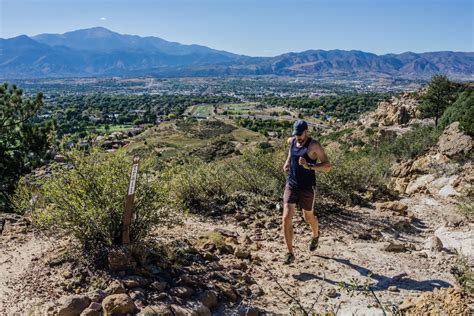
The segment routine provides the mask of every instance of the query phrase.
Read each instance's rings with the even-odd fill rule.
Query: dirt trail
[[[186,223],[186,232],[179,231],[182,236],[192,240],[205,232],[217,228],[222,228],[252,237],[258,234],[262,240],[253,242],[249,247],[257,250],[251,252],[262,259],[262,265],[253,265],[250,272],[266,295],[242,304],[265,309],[276,314],[288,314],[293,302],[280,288],[267,270],[269,270],[287,292],[298,299],[306,310],[314,304],[314,311],[339,311],[339,315],[383,315],[382,311],[376,307],[376,299],[373,294],[366,296],[359,290],[349,294],[341,287],[341,283],[351,285],[351,279],[357,280],[362,288],[367,281],[379,301],[386,307],[401,304],[406,298],[418,296],[422,292],[442,288],[455,286],[455,279],[450,272],[451,267],[459,256],[455,252],[446,250],[439,252],[425,250],[423,246],[426,240],[439,228],[449,224],[446,220],[462,220],[463,216],[457,215],[453,205],[421,196],[403,200],[415,216],[412,227],[412,231],[404,233],[392,229],[391,214],[367,208],[355,208],[346,213],[322,216],[320,246],[316,252],[309,252],[310,230],[303,221],[295,217],[295,248],[296,262],[288,266],[282,264],[285,248],[279,227],[257,230],[241,227],[234,223],[202,221],[191,218]],[[409,250],[398,253],[383,251],[388,240],[408,245]],[[462,232],[473,235],[472,227],[462,222],[459,227],[451,229],[453,234]],[[365,240],[360,237],[372,233],[379,230],[383,236],[381,240]],[[176,232],[168,231],[169,237],[176,236]],[[474,258],[470,257],[472,263]]]
[[[21,279],[25,271],[29,270],[36,260],[50,249],[52,245],[51,241],[44,238],[38,237],[31,233],[26,234],[22,234],[13,238],[10,236],[0,238],[0,315],[10,315],[14,313],[19,313],[23,310],[21,307],[25,301],[29,301],[29,298],[23,296],[14,285]]]
[[[376,306],[376,298],[371,294],[365,297],[360,290],[348,294],[340,284],[348,285],[357,281],[361,287],[368,282],[378,300],[387,308],[402,303],[406,298],[418,296],[422,292],[439,288],[455,286],[455,279],[449,270],[459,256],[455,252],[444,250],[440,252],[425,250],[423,246],[426,240],[441,230],[440,239],[457,241],[460,233],[465,247],[473,243],[473,229],[462,215],[457,215],[453,205],[422,195],[401,200],[415,216],[407,232],[395,229],[400,218],[389,212],[359,207],[320,216],[321,222],[320,247],[314,252],[309,252],[310,229],[299,216],[295,216],[295,249],[296,261],[288,266],[282,264],[285,248],[279,225],[280,214],[273,215],[270,221],[274,224],[264,228],[251,228],[232,219],[206,219],[190,216],[183,227],[158,230],[157,235],[161,240],[185,239],[198,242],[199,237],[217,228],[239,233],[239,239],[253,240],[247,246],[251,251],[253,258],[260,257],[261,265],[250,263],[247,273],[252,276],[265,294],[243,301],[240,305],[262,308],[272,314],[288,315],[293,304],[291,299],[284,293],[274,279],[291,295],[298,299],[307,311],[313,303],[316,312],[338,311],[338,315],[382,315],[382,311]],[[35,284],[35,277],[25,281],[25,276],[35,270],[35,261],[48,253],[56,245],[52,241],[26,233],[16,238],[0,237],[0,315],[21,313],[38,303],[46,303],[44,296],[26,295],[24,288],[46,291],[44,286]],[[408,249],[398,253],[383,251],[388,241],[405,244]],[[231,254],[220,256],[224,260],[235,257]],[[220,313],[231,314],[236,310],[227,310]],[[55,289],[48,289],[53,295]],[[469,260],[473,262],[474,258],[470,255]]]

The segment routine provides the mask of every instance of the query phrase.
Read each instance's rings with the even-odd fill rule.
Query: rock
[[[92,309],[88,307],[89,308],[87,308],[79,315],[82,316],[100,316],[101,314],[100,310],[98,310]]]
[[[473,245],[474,235],[474,227],[472,224],[468,226],[470,228],[466,231],[453,231],[448,228],[443,226],[439,228],[435,231],[435,236],[440,239],[445,249],[455,249],[459,253],[467,257],[474,257],[474,249]]]
[[[226,298],[231,302],[236,302],[238,299],[238,295],[234,289],[231,285],[220,283],[222,284],[218,284],[217,287]]]
[[[190,297],[194,294],[194,290],[192,288],[185,286],[178,286],[180,287],[175,287],[170,290],[170,293],[175,296],[185,299]]]
[[[440,239],[436,236],[432,236],[425,241],[424,245],[424,249],[426,249],[431,251],[438,252],[442,250],[443,248],[443,244]]]
[[[389,286],[388,289],[388,291],[393,292],[399,292],[399,288],[398,290],[397,286]]]
[[[102,304],[105,316],[112,315],[125,315],[130,313],[134,313],[136,311],[136,307],[132,299],[128,295],[124,294],[115,294],[107,296],[103,301]]]
[[[460,130],[459,126],[459,122],[454,122],[447,127],[443,132],[438,141],[438,147],[440,152],[445,155],[451,158],[458,158],[464,156],[470,152],[473,146],[473,142],[471,137],[465,134]]]
[[[237,237],[240,235],[237,232],[228,230],[227,229],[219,228],[215,228],[214,231],[219,233],[223,235],[223,236],[230,237]]]
[[[56,154],[54,157],[54,161],[60,163],[64,163],[66,161],[66,157],[65,156],[60,154]]]
[[[201,303],[199,302],[189,302],[184,306],[177,305],[175,304],[171,305],[171,308],[173,312],[174,316],[211,316],[211,313],[209,309]]]
[[[146,297],[145,290],[141,288],[135,288],[131,290],[130,289],[129,295],[132,300],[137,301],[145,301],[146,299]]]
[[[255,298],[263,295],[264,293],[264,292],[257,284],[253,284],[250,286],[250,290],[252,294],[252,297]]]
[[[396,212],[400,214],[406,214],[406,212],[405,212],[408,208],[409,207],[405,204],[399,201],[391,201],[387,202],[382,202],[376,203],[376,208],[379,210],[384,211],[388,210]]]
[[[59,306],[58,316],[77,316],[81,314],[91,303],[90,299],[86,296],[82,295],[76,295],[72,296],[63,297],[60,302],[60,308]]]
[[[237,247],[234,252],[234,254],[237,258],[242,259],[246,259],[250,257],[250,251],[249,251],[242,247]]]
[[[159,292],[162,292],[167,288],[168,284],[167,282],[163,281],[156,281],[151,284],[151,286],[152,288]]]
[[[237,313],[238,316],[258,316],[260,312],[257,308],[249,306],[244,306],[240,307]]]
[[[109,251],[108,255],[109,269],[114,272],[125,271],[123,270],[133,269],[136,265],[136,264],[132,256],[131,249],[130,251],[129,247],[124,246],[122,247],[117,247]]]
[[[326,290],[326,296],[330,298],[335,298],[339,296],[339,294],[336,289],[332,288],[330,288]]]
[[[394,177],[403,178],[407,176],[410,172],[412,161],[408,161],[406,162],[400,163],[393,166],[392,169],[392,176]]]
[[[122,283],[123,282],[117,281],[119,280],[115,280],[111,282],[105,291],[106,295],[121,294],[126,293],[126,290]]]
[[[418,191],[423,188],[427,188],[425,187],[436,178],[433,175],[429,174],[425,175],[423,175],[417,178],[409,183],[408,184],[406,188],[405,193],[409,194],[409,195],[414,193]]]
[[[246,219],[247,217],[246,215],[239,213],[235,215],[234,218],[238,221],[242,221]]]
[[[147,286],[150,282],[151,281],[147,279],[140,276],[135,275],[132,275],[122,278],[122,281],[127,288],[132,288],[142,286]]]
[[[217,306],[218,303],[218,299],[216,293],[212,291],[205,291],[199,295],[198,299],[202,304],[210,309],[211,309]]]
[[[382,247],[382,249],[388,252],[403,252],[407,251],[407,249],[405,245],[403,244],[392,242],[386,242]]]
[[[400,219],[394,223],[394,228],[399,231],[407,233],[412,231],[413,229],[412,224],[411,226],[411,221],[403,218],[401,219]]]
[[[107,295],[105,291],[101,290],[96,290],[94,291],[87,294],[87,295],[91,300],[93,302],[100,303],[106,296]],[[109,293],[112,294],[119,294],[117,293]],[[119,284],[118,286],[120,286]]]
[[[172,316],[174,315],[170,308],[171,307],[169,307],[165,305],[161,304],[159,305],[154,305],[148,306],[141,310],[138,316]]]

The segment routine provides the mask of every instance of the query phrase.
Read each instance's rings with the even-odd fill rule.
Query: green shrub
[[[40,179],[33,183],[23,178],[13,199],[18,211],[29,212],[35,224],[56,233],[63,233],[73,235],[88,249],[104,246],[108,247],[119,241],[121,231],[122,219],[127,192],[131,166],[131,158],[120,152],[111,153],[107,154],[96,148],[92,148],[89,153],[75,149],[67,153],[67,165],[57,165],[54,169],[51,176]],[[141,241],[155,225],[170,225],[179,222],[179,216],[166,207],[166,199],[160,185],[152,176],[150,165],[147,161],[141,161],[136,184],[136,190],[130,236],[133,242]]]
[[[317,173],[318,180],[317,183],[318,191],[322,196],[331,200],[344,203],[349,201],[351,194],[359,192],[362,193],[370,189],[383,186],[386,178],[389,174],[391,163],[390,157],[386,156],[377,156],[373,151],[361,150],[353,152],[340,150],[327,153],[330,158],[332,169],[327,173]]]
[[[236,192],[240,192],[263,196],[275,199],[281,195],[286,177],[282,169],[286,152],[280,150],[276,153],[268,153],[263,150],[254,150],[244,151],[242,155],[208,163],[196,158],[192,159],[181,165],[174,163],[169,165],[161,172],[162,182],[168,195],[169,203],[178,208],[183,207],[187,210],[198,213],[205,213],[223,209],[226,204],[234,200]]]
[[[443,115],[440,120],[440,126],[443,128],[456,121],[459,121],[461,129],[467,134],[474,137],[474,91],[469,90],[461,93],[454,103],[449,107],[445,111]]]
[[[442,129],[431,126],[420,126],[411,131],[399,136],[394,140],[383,143],[375,150],[378,156],[391,155],[398,159],[407,159],[414,158],[422,153],[437,143],[438,139],[442,132]]]

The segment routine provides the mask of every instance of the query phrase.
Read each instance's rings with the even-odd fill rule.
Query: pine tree
[[[429,82],[427,93],[424,95],[422,104],[421,105],[421,110],[424,117],[431,118],[435,118],[435,125],[438,126],[438,121],[448,106],[453,102],[454,94],[454,90],[451,83],[446,76],[442,75],[436,75],[432,77],[430,84]]]

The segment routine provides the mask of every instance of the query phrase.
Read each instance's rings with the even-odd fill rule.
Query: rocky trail
[[[384,315],[378,301],[388,313],[415,306],[410,301],[422,293],[456,286],[456,281],[450,270],[462,253],[473,264],[473,254],[474,226],[448,202],[421,194],[393,202],[378,203],[376,208],[355,207],[347,210],[320,215],[321,227],[320,247],[314,252],[309,252],[308,247],[310,231],[303,219],[295,215],[295,248],[296,262],[287,266],[282,264],[285,249],[280,227],[280,213],[276,210],[270,210],[265,215],[263,226],[247,225],[253,218],[237,221],[232,217],[213,219],[190,216],[182,227],[155,231],[153,238],[159,241],[179,240],[212,252],[209,242],[202,243],[211,232],[218,233],[233,250],[227,253],[215,252],[226,274],[239,276],[246,275],[252,278],[251,294],[238,300],[234,304],[221,306],[212,310],[215,315],[251,314],[257,310],[268,314],[287,315],[300,304],[306,311],[331,312],[341,315]],[[58,246],[58,242],[17,229],[24,227],[18,221],[11,225],[10,234],[5,231],[0,241],[0,315],[23,314],[60,298],[64,293],[54,287],[53,279],[60,280],[68,277],[65,270],[59,275],[38,264],[39,258],[51,257]],[[454,314],[468,310],[467,301],[458,301],[458,292],[454,293],[452,301],[439,303]],[[49,259],[49,267],[55,267]]]

